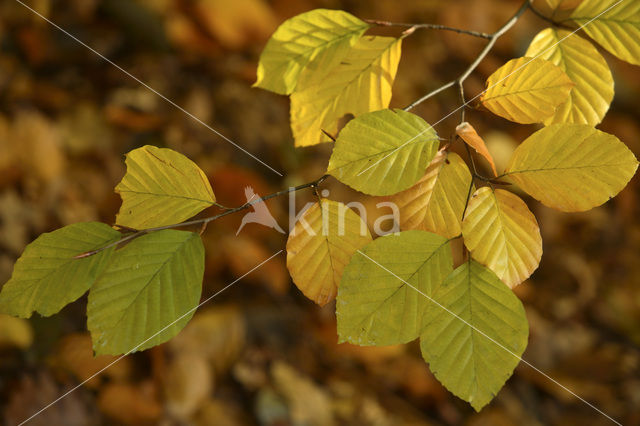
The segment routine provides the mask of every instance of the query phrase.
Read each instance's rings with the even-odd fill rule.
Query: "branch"
[[[377,20],[372,20],[364,19],[365,22],[375,25],[379,26],[392,27],[403,27],[407,28],[411,31],[418,29],[432,29],[450,31],[458,33],[486,39],[491,39],[491,34],[469,30],[466,30],[447,26],[438,24],[428,24],[424,23],[420,24],[402,23],[396,23],[387,21]]]
[[[458,86],[462,94],[462,98],[464,99],[464,90],[462,86],[463,83],[492,49],[498,39],[512,27],[526,10],[531,7],[531,0],[525,0],[524,2],[512,17],[512,18],[496,31],[487,37],[489,41],[485,47],[476,58],[463,73],[452,82],[447,83],[439,88],[428,94],[406,107],[405,110],[411,109],[430,97],[454,85]],[[464,109],[467,104],[463,99],[462,107],[462,123],[464,120]]]
[[[412,109],[416,106],[433,96],[434,96],[444,90],[456,84],[456,80],[453,80],[436,89],[420,98],[404,108],[402,108],[406,111],[408,111]]]
[[[89,257],[110,248],[130,241],[143,235],[163,230],[177,228],[200,225],[204,228],[208,223],[223,217],[246,209],[258,203],[286,194],[308,188],[314,189],[330,176],[324,174],[322,177],[310,182],[273,193],[248,202],[240,206],[233,208],[227,208],[227,210],[219,214],[212,216],[188,221],[180,223],[138,230],[127,227],[117,226],[132,232],[131,234],[124,236],[118,240],[97,249],[79,254],[73,257],[79,259]]]

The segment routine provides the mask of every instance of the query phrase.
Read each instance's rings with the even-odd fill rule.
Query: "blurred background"
[[[282,179],[29,11],[14,0],[0,2],[0,283],[6,282],[23,248],[40,234],[74,222],[97,220],[112,224],[121,200],[112,190],[124,173],[124,153],[145,144],[172,148],[190,157],[208,174],[220,204],[234,206],[245,203],[243,187],[250,184],[261,195],[318,178],[325,172],[331,145],[295,150],[289,128],[288,98],[252,88],[260,52],[277,25],[292,16],[317,7],[343,9],[359,17],[400,22],[437,23],[493,33],[519,6],[520,0],[411,1],[379,0],[33,0],[26,3],[284,174]],[[201,308],[183,332],[166,344],[126,357],[29,422],[34,425],[160,424],[165,425],[563,425],[610,424],[606,419],[521,362],[493,402],[479,413],[446,391],[429,372],[416,343],[401,346],[366,348],[337,343],[334,303],[320,308],[305,298],[289,280],[283,253]],[[582,214],[560,214],[527,199],[540,224],[545,248],[542,263],[531,279],[514,289],[525,305],[530,325],[530,340],[524,358],[624,424],[640,424],[640,182],[637,176],[616,198],[601,207]],[[22,320],[0,315],[0,411],[4,424],[16,425],[115,359],[105,356],[94,358],[85,323],[86,296],[51,317]],[[480,52],[485,41],[452,33],[420,30],[405,40],[391,107],[402,107],[457,76]],[[242,214],[211,223],[203,237],[207,250],[203,297],[207,298],[285,246],[286,236],[252,223],[235,236]],[[600,129],[615,134],[640,157],[640,71],[603,52],[614,74],[617,94]],[[523,55],[532,37],[547,25],[529,11],[499,42],[466,83],[467,99],[483,90],[485,79],[508,59]],[[514,124],[477,109],[466,116],[487,143],[502,168],[514,148],[538,127]],[[455,89],[440,94],[412,111],[433,123],[458,106]],[[371,207],[368,222],[389,211],[374,208],[379,199],[364,198],[331,178],[324,184],[333,199],[359,200]],[[269,207],[281,224],[286,223],[287,197],[269,201]],[[458,113],[435,128],[443,138],[453,133],[458,120]],[[299,192],[296,201],[301,207],[312,194]]]

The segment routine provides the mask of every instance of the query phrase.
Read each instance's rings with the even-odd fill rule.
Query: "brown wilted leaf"
[[[463,122],[456,127],[456,134],[462,138],[465,142],[488,161],[492,169],[494,176],[498,176],[493,158],[487,148],[483,139],[478,134],[471,124],[467,122]]]

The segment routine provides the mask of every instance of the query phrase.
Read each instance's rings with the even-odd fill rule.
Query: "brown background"
[[[96,220],[112,224],[120,202],[112,190],[124,173],[123,154],[146,143],[176,149],[196,161],[209,176],[220,204],[235,206],[244,203],[243,186],[252,185],[261,195],[322,176],[330,153],[330,145],[294,150],[288,125],[288,98],[251,88],[260,51],[277,25],[290,16],[318,7],[344,9],[360,17],[403,22],[433,22],[492,33],[520,6],[518,1],[482,0],[455,1],[185,0],[38,0],[27,3],[127,70],[285,174],[283,180],[15,2],[0,2],[0,282],[6,282],[23,247],[42,233],[74,222]],[[186,330],[169,343],[124,359],[33,420],[31,424],[207,424],[324,425],[469,424],[474,425],[609,424],[607,420],[522,363],[492,403],[479,414],[440,386],[421,359],[417,343],[397,347],[365,348],[337,344],[333,303],[321,309],[303,297],[289,280],[282,254],[200,309]],[[525,304],[531,332],[524,358],[626,425],[640,423],[640,229],[637,177],[613,201],[586,213],[562,214],[530,201],[542,229],[544,253],[539,271],[515,290]],[[6,424],[18,423],[114,359],[107,357],[93,358],[85,325],[86,296],[52,317],[22,321],[0,316],[0,411]],[[458,75],[473,60],[485,42],[464,35],[422,30],[405,40],[391,106],[402,107]],[[285,235],[250,224],[235,238],[240,215],[212,224],[205,235],[207,259],[203,296],[209,296],[285,246]],[[616,80],[616,94],[609,113],[599,128],[617,136],[640,155],[639,70],[604,53]],[[522,55],[531,39],[546,24],[528,11],[466,82],[467,98],[483,90],[485,78],[507,60]],[[470,111],[468,118],[500,160],[537,127],[513,124],[482,111]],[[457,106],[456,92],[450,89],[413,111],[433,123]],[[333,199],[360,199],[331,178],[325,183]],[[268,202],[281,224],[287,222],[285,198]],[[436,127],[440,135],[447,138],[457,125],[457,114]],[[370,221],[376,216],[375,200],[368,199]],[[310,195],[299,193],[299,206]]]

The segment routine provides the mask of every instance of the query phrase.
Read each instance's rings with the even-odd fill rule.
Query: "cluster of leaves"
[[[505,170],[497,171],[485,144],[470,123],[460,123],[456,134],[490,162],[495,178],[482,178],[445,145],[432,126],[410,111],[388,109],[404,36],[397,38],[365,35],[372,25],[345,12],[319,9],[289,19],[276,30],[261,56],[256,86],[291,97],[291,128],[298,147],[336,139],[326,174],[365,194],[390,197],[400,208],[400,233],[373,239],[362,219],[344,204],[321,197],[297,222],[287,241],[287,265],[295,283],[306,296],[322,306],[335,298],[339,340],[360,345],[392,345],[420,339],[422,353],[436,377],[452,392],[479,410],[489,402],[511,375],[527,345],[528,327],[523,305],[510,289],[527,279],[538,266],[543,250],[537,221],[525,202],[512,192],[493,188],[496,183],[512,183],[547,206],[566,212],[589,210],[616,195],[634,175],[638,164],[632,152],[614,136],[593,128],[601,121],[613,97],[613,80],[604,59],[591,43],[562,29],[547,28],[534,38],[524,57],[511,60],[490,76],[480,104],[499,116],[520,123],[544,123],[543,127],[519,144]],[[146,145],[127,154],[127,172],[115,190],[123,197],[115,228],[99,223],[78,223],[40,236],[26,248],[0,295],[0,310],[15,316],[51,315],[89,290],[87,321],[96,354],[119,354],[142,350],[167,341],[186,325],[200,301],[205,252],[198,233],[169,229],[205,221],[183,222],[217,202],[209,181],[197,165],[177,152]],[[632,1],[606,11],[613,1],[584,0],[562,23],[584,25],[588,35],[621,59],[640,64],[640,5]],[[457,268],[452,259],[451,239],[462,237],[470,256]],[[340,120],[348,113],[356,117],[339,130]],[[547,0],[554,11],[563,2]]]

